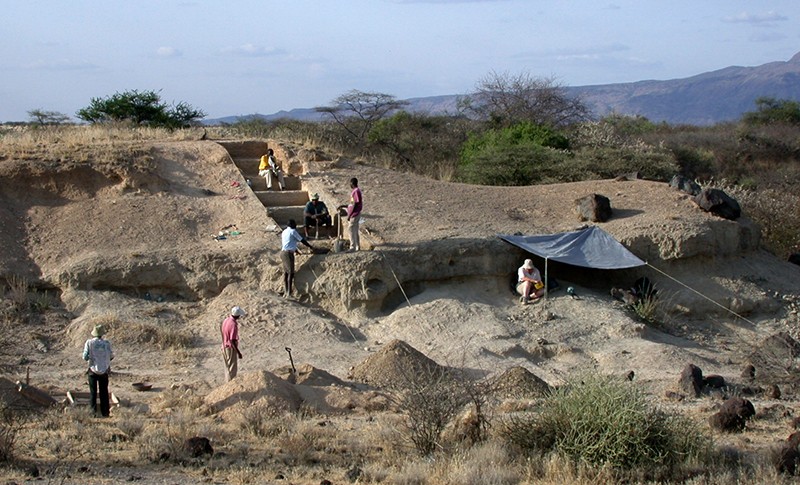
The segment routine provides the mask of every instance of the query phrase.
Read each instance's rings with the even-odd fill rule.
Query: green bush
[[[474,155],[470,163],[460,165],[458,173],[458,179],[463,182],[475,184],[505,186],[520,186],[556,182],[560,180],[552,178],[553,167],[562,166],[572,157],[568,152],[531,144],[525,145],[501,146],[489,147]]]
[[[89,105],[77,111],[76,115],[79,119],[92,123],[121,122],[130,122],[137,126],[142,125],[174,129],[190,126],[206,116],[204,112],[194,108],[185,102],[181,102],[171,107],[161,101],[160,95],[154,91],[143,91],[131,90],[104,98],[92,98]]]
[[[579,463],[585,463],[592,466],[628,470],[665,467],[669,469],[690,459],[700,457],[709,449],[710,442],[691,421],[676,415],[672,415],[657,409],[634,383],[610,377],[591,375],[554,391],[543,403],[540,414],[529,414],[507,420],[505,432],[510,441],[525,450],[544,452],[553,451]]]

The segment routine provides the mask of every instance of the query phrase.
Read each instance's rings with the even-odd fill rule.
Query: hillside
[[[330,207],[346,202],[348,178],[358,176],[365,195],[364,252],[298,255],[297,300],[280,297],[279,240],[271,220],[221,144],[211,141],[192,142],[143,142],[137,147],[150,155],[150,163],[119,167],[97,162],[53,163],[40,160],[0,160],[0,223],[5,229],[0,237],[0,277],[22,276],[55,298],[47,314],[24,324],[26,336],[13,347],[6,341],[0,362],[8,379],[17,380],[29,367],[31,382],[56,394],[86,387],[80,348],[95,323],[109,324],[118,353],[110,386],[129,405],[155,405],[172,385],[221,400],[232,391],[244,399],[248,379],[237,392],[224,385],[218,326],[232,305],[243,306],[241,375],[266,385],[263,372],[287,367],[286,347],[290,347],[297,365],[308,364],[346,382],[353,368],[397,338],[439,363],[467,369],[476,377],[492,376],[521,365],[553,386],[590,369],[610,375],[632,370],[656,400],[662,401],[688,362],[737,382],[757,343],[780,331],[797,332],[800,270],[758,249],[758,228],[745,217],[733,223],[702,212],[686,196],[661,183],[646,181],[605,181],[525,187],[482,187],[442,182],[357,164],[320,153],[317,161],[299,160],[300,148],[270,140],[284,167],[299,167],[304,189],[319,193]],[[576,290],[578,299],[560,290],[536,305],[521,306],[509,290],[509,277],[528,255],[496,238],[498,234],[538,234],[579,228],[572,201],[591,192],[610,197],[615,216],[601,226],[655,268],[620,271],[583,270],[551,263],[550,275]],[[659,325],[645,325],[608,296],[611,286],[628,286],[645,274],[659,287],[665,311]],[[190,335],[192,344],[176,352],[130,335],[148,327]],[[370,413],[363,394],[335,412],[359,417]],[[794,384],[771,379],[766,372],[760,378],[785,385],[783,404],[800,402]],[[190,424],[192,430],[233,419],[222,413]],[[134,393],[129,384],[139,381],[155,382],[155,393]],[[242,234],[220,241],[211,237],[233,223]],[[685,406],[705,419],[710,410],[690,399]],[[758,407],[775,405],[775,399],[759,396],[752,398]],[[309,406],[317,402],[312,391],[297,386]],[[763,432],[750,445],[758,447],[775,439]],[[330,248],[331,240],[317,240],[313,245]],[[718,305],[747,316],[739,319]]]
[[[627,115],[641,115],[655,122],[666,122],[671,124],[710,125],[720,122],[738,120],[743,113],[755,110],[755,99],[766,96],[781,99],[800,100],[800,52],[787,61],[778,61],[751,67],[733,66],[685,78],[668,80],[644,80],[640,82],[582,86],[567,86],[566,91],[569,95],[581,97],[596,117],[600,117],[612,113]],[[456,94],[407,99],[407,111],[426,113],[433,115],[457,113],[457,99],[464,94]],[[255,117],[270,120],[285,118],[306,121],[317,121],[324,118],[311,108],[299,108],[267,115],[232,116],[205,121],[209,124],[234,123],[240,118]]]

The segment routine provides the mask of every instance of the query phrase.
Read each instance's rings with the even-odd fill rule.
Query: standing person
[[[262,156],[260,160],[259,171],[259,175],[265,177],[266,179],[267,190],[271,190],[274,182],[277,178],[278,185],[280,190],[284,190],[284,176],[274,157],[274,153],[272,149],[268,149],[267,154]]]
[[[238,361],[243,358],[239,348],[238,320],[247,314],[240,306],[234,306],[231,310],[230,315],[221,323],[222,348],[226,374],[226,380],[229,381],[236,377],[238,370]]]
[[[544,293],[544,285],[539,270],[534,265],[532,259],[526,259],[523,264],[518,270],[518,283],[516,288],[517,292],[521,295],[520,302],[527,305],[531,300],[535,300],[541,297]]]
[[[350,239],[350,251],[360,251],[360,242],[359,231],[360,217],[363,207],[363,195],[361,190],[358,186],[358,181],[355,177],[350,180],[351,194],[350,203],[347,207],[347,220],[349,225]]]
[[[96,413],[98,393],[99,393],[100,409],[102,417],[108,417],[110,414],[110,408],[108,388],[110,368],[110,363],[114,357],[111,342],[102,338],[106,333],[104,325],[96,325],[90,334],[94,337],[85,342],[83,353],[83,359],[89,363],[89,367],[87,371],[90,396],[90,401],[89,403],[92,413]]]
[[[295,255],[298,251],[298,243],[302,243],[308,247],[313,251],[314,249],[300,233],[296,229],[296,223],[294,219],[288,220],[288,227],[281,233],[282,241],[282,247],[280,256],[284,272],[284,298],[289,298],[291,295],[295,270]]]
[[[309,227],[316,226],[331,226],[331,217],[325,203],[321,201],[318,193],[314,193],[311,197],[311,199],[306,205],[304,211],[304,234],[307,239]]]

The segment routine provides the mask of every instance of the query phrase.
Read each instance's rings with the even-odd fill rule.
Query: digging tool
[[[296,374],[296,369],[293,360],[290,347],[285,347],[285,349],[287,352],[288,353],[293,374]]]

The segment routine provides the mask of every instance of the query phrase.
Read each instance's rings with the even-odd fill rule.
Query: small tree
[[[786,123],[796,125],[800,124],[800,102],[786,99],[776,99],[772,97],[760,97],[755,100],[757,110],[754,112],[748,112],[743,115],[743,121],[750,124],[759,124]]]
[[[78,118],[91,123],[100,123],[112,121],[128,121],[138,125],[144,125],[174,129],[189,126],[205,116],[204,112],[196,109],[184,102],[180,102],[172,108],[161,101],[159,93],[152,91],[142,91],[133,90],[120,93],[116,93],[108,98],[92,98],[90,105],[80,110],[75,114]]]
[[[360,145],[365,145],[368,135],[375,123],[409,103],[398,100],[393,96],[385,93],[367,92],[352,90],[333,100],[330,107],[316,107],[315,111],[329,115],[335,123],[339,125],[354,142]]]
[[[477,82],[475,93],[460,99],[460,105],[464,111],[475,114],[479,119],[490,121],[494,126],[504,127],[525,121],[531,122],[535,124],[561,127],[577,122],[589,120],[590,111],[580,99],[567,96],[562,87],[551,78],[538,78],[525,73],[515,75],[503,73],[492,72]]]
[[[55,111],[48,111],[40,109],[35,109],[27,112],[32,123],[36,123],[42,126],[51,125],[59,125],[70,121],[70,117],[63,113]]]

